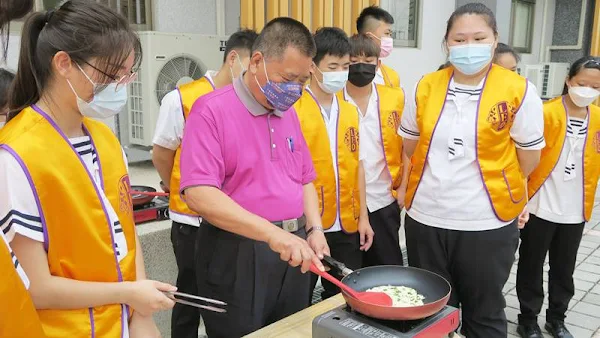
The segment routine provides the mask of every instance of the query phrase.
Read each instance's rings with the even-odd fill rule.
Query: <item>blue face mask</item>
[[[127,90],[127,86],[116,83],[116,82],[105,85],[103,89],[96,92],[96,89],[99,85],[93,82],[89,76],[77,65],[81,71],[94,87],[94,95],[92,101],[88,102],[79,97],[77,93],[74,89],[69,80],[67,80],[68,83],[76,97],[78,107],[81,114],[86,117],[103,119],[111,117],[118,114],[123,109],[126,104],[128,99]]]
[[[462,45],[449,47],[449,61],[458,71],[466,75],[475,75],[489,65],[492,59],[492,44],[468,44],[466,45]]]
[[[291,108],[294,104],[302,95],[303,85],[295,82],[283,82],[279,83],[270,81],[266,72],[266,65],[263,57],[263,59],[265,74],[267,78],[267,82],[264,87],[260,87],[270,105],[277,110],[283,112]],[[258,81],[255,76],[255,79],[258,85]]]

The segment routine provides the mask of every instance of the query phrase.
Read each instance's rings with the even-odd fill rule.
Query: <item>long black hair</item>
[[[7,106],[8,100],[8,96],[9,88],[14,79],[15,74],[3,68],[0,68],[0,110],[3,110]]]
[[[69,0],[57,9],[44,12],[35,12],[29,15],[23,28],[17,74],[10,92],[9,106],[11,111],[10,118],[14,117],[22,109],[35,103],[39,100],[47,86],[52,74],[52,60],[55,54],[61,51],[68,53],[73,62],[82,65],[94,58],[97,67],[107,75],[116,76],[121,66],[133,50],[136,56],[135,64],[139,64],[141,57],[141,47],[139,37],[131,28],[126,18],[106,6],[93,1],[79,0]],[[108,77],[102,83],[115,79]]]
[[[569,72],[567,76],[567,81],[570,80],[578,74],[581,70],[586,69],[595,69],[600,70],[600,58],[595,57],[591,56],[584,56],[573,63],[570,67]],[[568,92],[568,87],[565,82],[562,95],[566,95]]]
[[[509,53],[510,54],[514,57],[518,64],[521,60],[520,56],[513,48],[508,45],[504,43],[499,42],[495,51],[494,58],[494,62],[495,60],[496,62],[500,55]]]
[[[3,60],[7,58],[8,47],[10,32],[10,21],[22,18],[33,10],[34,0],[0,0],[0,39],[2,43],[2,50],[0,59]]]

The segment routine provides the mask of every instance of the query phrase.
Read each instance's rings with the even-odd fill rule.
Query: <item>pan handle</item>
[[[352,273],[354,271],[344,266],[346,265],[341,262],[340,262],[329,256],[325,255],[324,254],[323,261],[323,262],[331,268],[336,270],[337,273],[344,277]]]

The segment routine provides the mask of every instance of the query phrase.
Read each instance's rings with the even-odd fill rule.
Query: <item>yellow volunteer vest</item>
[[[28,292],[25,287],[13,264],[11,253],[5,244],[3,239],[0,238],[0,273],[2,277],[0,284],[0,337],[23,337],[40,338],[45,337],[39,319],[38,315]]]
[[[400,88],[400,79],[399,75],[395,70],[388,66],[382,63],[381,64],[380,68],[383,76],[385,85],[391,87]]]
[[[477,159],[485,188],[496,216],[501,221],[511,221],[522,211],[526,203],[525,192],[525,179],[518,161],[515,147],[509,132],[527,88],[527,80],[516,73],[492,64],[488,73],[480,99],[477,115],[476,146]],[[411,160],[411,168],[405,203],[407,210],[410,208],[422,176],[429,151],[430,143],[446,101],[448,87],[453,74],[453,67],[425,75],[418,84],[416,118],[421,135]]]
[[[176,151],[172,170],[170,183],[169,206],[170,211],[173,212],[184,215],[198,217],[199,215],[190,209],[181,197],[179,191],[181,176],[180,168],[181,152],[181,144]],[[180,94],[184,118],[187,121],[188,116],[193,105],[198,98],[208,93],[212,92],[215,88],[211,81],[206,77],[202,77],[202,78],[182,86],[178,89]]]
[[[304,90],[302,97],[296,102],[294,106],[301,125],[302,131],[310,151],[316,172],[316,180],[313,182],[318,194],[322,223],[325,229],[329,229],[333,226],[339,211],[341,228],[347,233],[355,233],[358,229],[358,220],[360,213],[360,197],[358,187],[359,144],[359,118],[357,109],[352,105],[342,100],[335,98],[338,102],[339,110],[337,124],[336,154],[333,159],[331,153],[328,132],[321,113],[321,109],[317,101],[308,90]],[[337,203],[336,184],[339,184],[339,204]],[[337,166],[339,183],[335,178],[334,166]]]
[[[390,188],[394,197],[396,197],[396,189],[400,186],[402,179],[402,139],[397,133],[404,107],[404,93],[402,89],[390,87],[383,85],[376,85],[375,90],[378,97],[378,111],[380,123],[381,139],[386,163],[392,179],[392,185]],[[341,100],[347,101],[344,91],[340,91],[337,97]]]
[[[560,97],[544,103],[544,134],[546,145],[541,154],[541,159],[539,164],[529,177],[528,186],[528,190],[529,196],[534,196],[545,182],[554,169],[561,154],[566,139],[567,123],[567,111],[564,102],[564,97]],[[590,220],[594,203],[594,199],[600,175],[600,107],[594,105],[590,105],[588,111],[588,126],[584,149],[583,160],[583,177],[584,193],[583,200],[584,204],[583,215],[586,221]],[[557,170],[563,171],[563,168],[557,168]]]
[[[118,263],[107,211],[100,200],[99,192],[81,159],[64,135],[58,129],[48,116],[36,107],[23,109],[0,133],[0,143],[17,157],[28,174],[30,183],[39,202],[44,230],[44,244],[47,250],[49,271],[52,275],[82,281],[109,282],[132,281],[136,280],[135,258],[136,254],[135,229],[130,191],[130,183],[120,144],[110,129],[100,122],[85,118],[84,125],[91,138],[97,153],[104,192],[118,216],[127,242],[128,254]],[[121,337],[123,333],[122,308],[120,304],[74,310],[37,310],[45,333],[49,337]]]

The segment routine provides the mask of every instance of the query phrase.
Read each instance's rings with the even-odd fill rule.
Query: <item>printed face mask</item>
[[[466,45],[462,45],[449,47],[449,61],[457,70],[466,75],[475,75],[489,65],[492,59],[492,44],[468,44]]]
[[[303,85],[295,82],[283,82],[277,83],[269,80],[266,70],[266,64],[264,58],[263,59],[264,69],[267,80],[265,86],[261,87],[256,78],[255,80],[271,106],[279,111],[284,112],[291,108],[296,101],[301,97]]]
[[[323,72],[315,65],[316,69],[321,73],[323,77],[323,81],[321,82],[317,80],[319,86],[325,93],[332,94],[336,93],[345,87],[347,81],[349,76],[349,71],[337,71]]]

